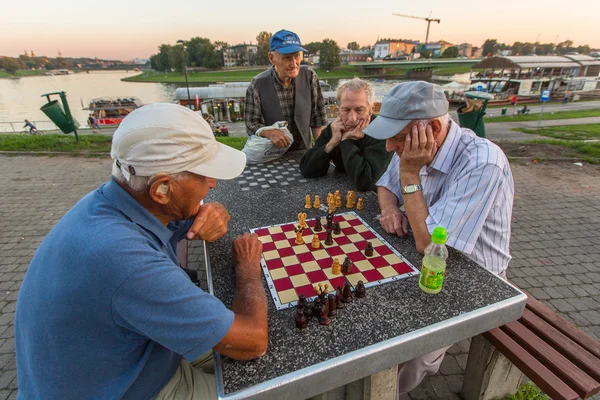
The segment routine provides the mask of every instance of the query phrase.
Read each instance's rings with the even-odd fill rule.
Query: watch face
[[[422,190],[422,189],[421,185],[415,184],[404,186],[402,190],[403,194],[411,194],[416,192]]]

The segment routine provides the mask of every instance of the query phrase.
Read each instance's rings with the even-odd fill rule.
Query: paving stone
[[[542,300],[547,300],[551,298],[542,288],[531,288],[529,291],[530,294],[537,299]]]
[[[457,343],[460,348],[462,353],[468,353],[470,346],[470,339],[466,339]]]
[[[600,312],[597,310],[588,310],[580,312],[582,313],[580,314],[587,319],[591,324],[596,325],[600,325]]]
[[[459,348],[458,344],[454,344],[447,350],[447,354],[454,355],[456,355],[460,353],[461,351],[460,346]]]
[[[461,391],[463,382],[463,376],[462,374],[460,375],[453,375],[445,376],[444,378],[449,386],[451,391],[458,394]]]
[[[455,358],[455,356],[447,354],[442,361],[439,372],[445,375],[449,375],[458,374],[463,372],[461,368]]]

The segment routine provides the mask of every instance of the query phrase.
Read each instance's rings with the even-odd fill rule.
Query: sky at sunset
[[[349,41],[356,41],[361,45],[374,44],[378,37],[387,37],[425,40],[425,21],[394,17],[392,12],[418,16],[440,18],[441,24],[431,23],[430,41],[445,40],[456,44],[468,42],[478,46],[489,37],[510,44],[517,40],[535,42],[537,37],[544,43],[571,40],[577,45],[588,44],[593,48],[600,48],[600,29],[598,25],[597,0],[582,0],[571,3],[554,0],[544,2],[517,0],[508,0],[493,2],[427,0],[406,2],[385,0],[375,2],[339,0],[320,1],[314,0],[302,0],[294,2],[252,1],[233,0],[212,2],[184,0],[173,2],[154,0],[103,0],[99,2],[67,0],[54,1],[40,0],[16,1],[4,2],[0,16],[0,55],[16,56],[32,48],[36,54],[56,57],[59,49],[65,57],[94,57],[125,60],[137,57],[145,58],[157,52],[157,46],[162,43],[174,44],[177,40],[200,36],[233,44],[255,42],[256,35],[263,30],[274,32],[283,28],[295,31],[304,43],[330,38],[336,40],[344,48]]]

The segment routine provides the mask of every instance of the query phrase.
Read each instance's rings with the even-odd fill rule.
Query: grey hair
[[[122,173],[120,168],[113,162],[112,171],[112,175],[115,179],[118,182],[129,187],[129,189],[135,193],[139,194],[143,193],[146,189],[150,180],[151,176],[143,176],[131,175],[128,182]],[[179,181],[187,179],[193,175],[192,173],[188,172],[182,172],[178,173],[172,174],[167,174],[171,179],[175,181]]]
[[[337,89],[337,93],[336,98],[339,104],[341,100],[342,95],[345,90],[350,90],[355,92],[363,90],[367,93],[367,101],[370,107],[373,103],[374,91],[369,83],[359,78],[354,78],[340,85]]]
[[[442,127],[442,131],[447,132],[449,128],[450,124],[450,117],[448,113],[445,114],[441,116],[423,120],[417,120],[415,121],[423,122],[426,126],[430,121],[437,120],[441,123]]]

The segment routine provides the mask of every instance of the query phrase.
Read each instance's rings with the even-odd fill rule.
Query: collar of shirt
[[[145,229],[151,232],[161,241],[163,245],[167,246],[170,240],[173,236],[173,231],[177,227],[171,222],[167,227],[147,210],[124,189],[120,185],[113,177],[110,182],[102,186],[101,193],[118,209],[133,222],[139,225]]]
[[[426,168],[427,174],[432,169],[438,170],[446,175],[451,169],[459,140],[458,141],[459,133],[459,126],[451,120],[449,120],[450,124],[450,128],[446,137],[442,145],[431,164]]]
[[[277,73],[274,66],[272,64],[271,69],[271,73],[277,85],[283,90],[290,90],[294,88],[294,86],[295,78],[292,79],[289,86],[287,88],[284,86]]]

